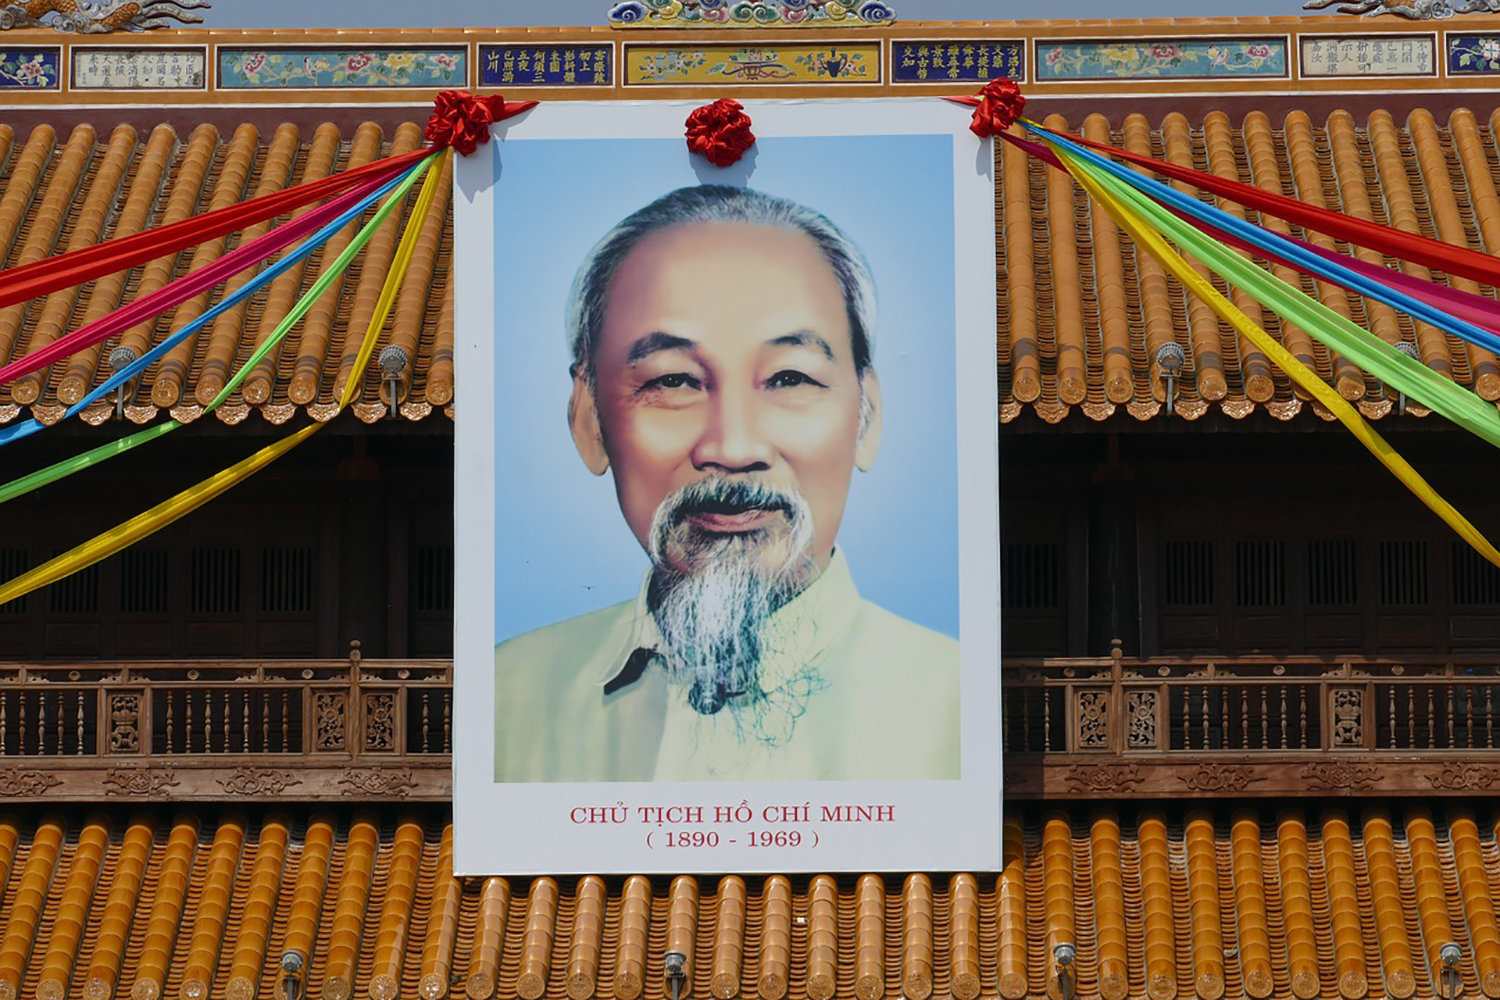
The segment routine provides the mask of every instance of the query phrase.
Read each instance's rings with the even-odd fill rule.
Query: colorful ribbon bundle
[[[352,373],[337,404],[340,411],[353,399],[408,266],[442,172],[428,170],[433,161],[430,156],[419,161],[394,182],[382,186],[350,211],[352,218],[383,193],[390,195],[331,266],[326,268],[278,327],[239,369],[204,411],[217,408],[324,293],[334,286],[364,246],[396,208],[404,204],[409,190],[426,173],[426,178],[377,301],[377,307],[364,334]],[[313,423],[116,527],[1,585],[0,605],[100,561],[183,517],[284,455],[326,425]],[[183,425],[172,419],[0,487],[0,503],[162,436]],[[336,231],[343,226],[342,215],[330,225]],[[255,279],[263,284],[274,268]]]
[[[1500,351],[1500,303],[1325,250],[1249,222],[1099,154],[1108,154],[1262,212],[1387,255],[1494,285],[1500,284],[1500,262],[1484,254],[1321,209],[1252,186],[1056,132],[1021,117],[1025,101],[1011,80],[996,80],[977,97],[952,99],[975,108],[972,131],[998,137],[1072,176],[1140,247],[1353,433],[1415,495],[1486,559],[1500,567],[1500,553],[1477,528],[1434,490],[1344,398],[1218,291],[1172,245],[1188,253],[1226,282],[1391,387],[1500,448],[1500,410],[1254,263],[1249,254],[1375,300],[1484,350]],[[1016,122],[1041,142],[1029,141],[1007,130]]]
[[[378,230],[406,204],[411,189],[425,177],[338,401],[338,412],[355,400],[378,338],[395,302],[444,171],[433,167],[451,146],[467,153],[489,139],[489,125],[531,108],[535,102],[510,103],[458,91],[441,94],[425,132],[433,147],[383,160],[202,215],[0,273],[0,308],[117,272],[329,199],[201,268],[1,367],[0,382],[13,382],[127,330],[257,267],[267,266],[135,360],[114,373],[65,411],[70,418],[135,378],[219,316],[241,304],[301,262],[378,203],[378,207],[341,252],[203,409],[204,414],[220,407],[342,277]],[[1,605],[98,562],[171,523],[249,477],[315,434],[324,424],[314,422],[139,515],[0,586]],[[0,504],[173,432],[184,424],[170,419],[1,485]],[[46,429],[34,418],[0,430],[0,446]],[[274,264],[265,262],[287,250]]]

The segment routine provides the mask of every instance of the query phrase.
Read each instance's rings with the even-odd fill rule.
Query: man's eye
[[[698,379],[688,373],[670,373],[650,379],[641,386],[641,390],[663,389],[698,388],[700,384]]]
[[[772,376],[767,383],[771,388],[788,388],[805,385],[822,387],[823,383],[821,383],[802,372],[794,370],[783,370]]]

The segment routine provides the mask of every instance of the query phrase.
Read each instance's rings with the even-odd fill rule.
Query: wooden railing
[[[1003,674],[1007,791],[1015,795],[1300,794],[1312,791],[1346,794],[1437,794],[1500,790],[1500,659],[1263,657],[1127,659],[1117,649],[1110,658],[1007,661]]]
[[[0,798],[60,797],[108,799],[132,795],[229,798],[444,798],[451,792],[452,662],[363,660],[355,643],[347,660],[26,664],[0,663]]]
[[[1500,658],[1467,660],[1315,658],[1127,658],[1117,649],[1112,657],[1006,661],[1002,671],[1006,794],[1023,798],[1291,795],[1428,795],[1500,792]],[[0,801],[148,798],[357,800],[403,799],[446,800],[451,794],[452,662],[363,660],[356,644],[347,660],[0,664]]]

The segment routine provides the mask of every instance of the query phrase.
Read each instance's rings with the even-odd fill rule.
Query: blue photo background
[[[578,265],[591,246],[620,219],[672,189],[702,183],[742,185],[796,200],[827,215],[865,251],[875,276],[879,304],[874,360],[883,392],[884,432],[878,457],[870,473],[855,472],[838,541],[863,596],[907,619],[958,637],[958,561],[952,136],[764,137],[742,162],[722,171],[689,154],[682,139],[571,140],[508,140],[485,151],[497,158],[495,275],[496,641],[635,597],[648,562],[620,514],[610,477],[591,476],[575,451],[565,418],[571,384],[563,307]]]

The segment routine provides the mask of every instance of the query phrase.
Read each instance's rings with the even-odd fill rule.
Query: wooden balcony
[[[1018,798],[1138,798],[1319,796],[1470,796],[1500,789],[1500,659],[1260,657],[1130,659],[1116,652],[1109,658],[1006,661],[1003,678],[1006,796]]]
[[[1331,796],[1469,796],[1500,791],[1500,659],[1128,658],[1117,652],[1111,657],[1006,661],[1003,673],[1006,795],[1021,799]],[[337,801],[447,801],[451,795],[452,665],[448,660],[363,660],[356,644],[347,660],[34,663],[0,663],[0,802],[157,799]]]
[[[355,642],[348,660],[0,664],[0,800],[118,801],[136,799],[293,800],[447,800],[451,797],[452,667],[450,660],[404,661],[362,660]]]

